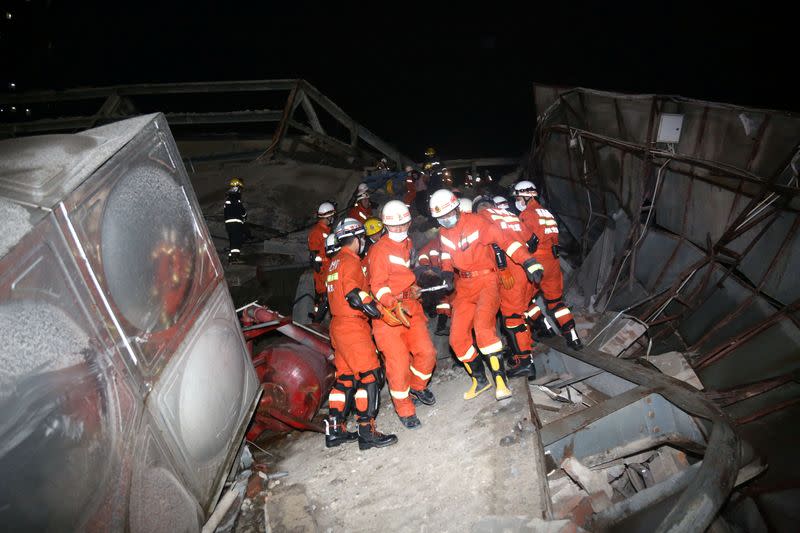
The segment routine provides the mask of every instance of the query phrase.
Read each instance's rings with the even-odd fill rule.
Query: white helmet
[[[317,212],[317,216],[320,218],[324,218],[331,217],[335,215],[335,208],[333,204],[329,202],[324,202],[319,205]]]
[[[325,241],[325,251],[328,256],[332,256],[341,249],[341,245],[338,242],[334,233],[328,235]]]
[[[411,172],[413,171],[413,167],[411,165],[408,165],[404,167],[406,172]]]
[[[510,207],[509,202],[505,197],[501,196],[497,196],[493,197],[492,201],[496,207],[503,209],[507,209]]]
[[[466,212],[471,213],[473,208],[473,202],[471,199],[467,198],[460,198],[459,201],[459,207],[461,211],[462,212]]]
[[[435,219],[451,212],[459,205],[459,201],[451,191],[447,189],[440,189],[433,193],[430,198],[429,203],[431,214]]]
[[[336,225],[334,232],[335,238],[339,241],[345,238],[356,236],[364,235],[365,231],[364,227],[358,220],[351,218],[345,218]]]
[[[531,181],[523,180],[514,185],[513,196],[519,197],[523,197],[532,198],[537,196],[538,194],[537,190],[535,186]]]
[[[389,226],[396,226],[405,224],[411,222],[411,215],[408,207],[402,202],[398,200],[391,200],[384,205],[381,215],[381,219],[384,225]]]
[[[365,183],[360,183],[357,188],[357,194],[369,193],[368,192],[369,188],[368,187]]]

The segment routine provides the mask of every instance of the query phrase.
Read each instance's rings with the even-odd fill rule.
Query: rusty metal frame
[[[176,94],[205,94],[278,91],[289,92],[283,110],[233,110],[225,112],[201,113],[166,113],[166,117],[170,125],[235,124],[259,122],[278,124],[270,144],[259,158],[276,152],[292,121],[296,108],[302,105],[316,138],[328,141],[339,141],[326,133],[319,120],[316,109],[323,109],[350,131],[349,143],[327,143],[335,146],[347,148],[346,152],[358,156],[367,152],[358,149],[360,144],[366,144],[397,163],[399,167],[415,164],[413,160],[379,137],[348,115],[336,104],[305,79],[281,79],[277,80],[259,80],[125,85],[57,91],[43,91],[0,95],[0,104],[13,104],[17,105],[46,102],[87,101],[102,98],[103,102],[96,112],[89,116],[76,116],[54,119],[0,124],[0,135],[11,136],[22,134],[78,130],[121,119],[132,115],[132,109],[123,109],[122,105],[128,97]]]

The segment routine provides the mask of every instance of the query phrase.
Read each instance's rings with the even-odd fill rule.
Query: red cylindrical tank
[[[324,402],[334,382],[335,370],[331,362],[332,350],[325,334],[306,330],[276,312],[260,306],[250,306],[242,315],[242,323],[249,350],[253,351],[253,339],[269,331],[277,330],[290,338],[271,344],[253,358],[253,364],[264,391],[247,436],[248,440],[255,440],[265,429],[282,432],[294,429],[323,431],[322,427],[311,422]]]
[[[297,429],[321,431],[320,427],[310,422],[327,399],[327,395],[334,381],[334,369],[320,353],[289,340],[285,340],[270,346],[255,357],[253,361],[264,392],[256,412],[256,418],[247,438],[253,441],[263,430],[286,431]]]

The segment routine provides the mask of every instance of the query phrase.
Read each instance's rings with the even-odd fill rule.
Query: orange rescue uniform
[[[363,224],[367,219],[373,216],[371,207],[362,207],[361,202],[357,202],[355,206],[351,207],[349,211],[347,216],[356,220]]]
[[[513,285],[510,289],[500,288],[500,310],[503,320],[503,326],[506,330],[512,342],[514,355],[530,355],[533,344],[530,329],[524,317],[535,291],[535,286],[529,281],[523,268],[512,261],[508,261],[507,270],[513,279]],[[509,211],[495,208],[484,209],[479,213],[505,233],[518,242],[526,242],[526,232],[519,218]]]
[[[332,229],[320,219],[311,229],[308,236],[308,247],[311,256],[311,260],[319,265],[318,272],[315,265],[314,278],[314,284],[315,292],[319,297],[326,292],[325,284],[326,274],[330,260],[325,253],[325,241]]]
[[[344,413],[348,399],[348,391],[354,390],[357,383],[370,383],[376,381],[380,365],[372,338],[368,317],[359,310],[352,308],[346,300],[345,296],[356,287],[360,291],[363,301],[368,302],[373,299],[368,295],[369,288],[361,267],[361,258],[348,248],[343,248],[332,258],[326,279],[326,285],[331,315],[330,331],[331,343],[334,349],[334,365],[336,369],[336,382],[329,396],[329,408]],[[360,412],[367,412],[367,398],[366,391],[360,388],[355,394],[355,407]]]
[[[427,328],[427,321],[421,303],[416,299],[412,299],[409,290],[416,281],[415,275],[410,268],[411,242],[408,238],[401,242],[395,242],[385,235],[370,249],[368,256],[369,284],[376,299],[385,307],[391,308],[399,301],[410,316],[410,327],[390,326],[381,320],[373,320],[373,330],[376,344],[385,357],[387,378],[391,395],[397,414],[401,417],[407,417],[415,414],[415,407],[409,395],[410,389],[423,391],[431,377],[436,361],[436,353]]]
[[[472,331],[474,330],[478,350],[485,355],[501,352],[503,346],[496,333],[495,318],[500,306],[499,281],[491,243],[501,247],[512,261],[521,264],[532,257],[522,243],[515,239],[513,234],[502,231],[483,216],[463,212],[453,228],[440,228],[441,254],[442,266],[445,271],[456,271],[455,290],[450,339],[450,345],[459,361],[468,363],[474,361],[478,354],[472,341]]]
[[[528,203],[526,208],[521,212],[520,217],[530,235],[532,232],[538,239],[538,244],[534,256],[544,268],[543,278],[539,286],[540,291],[547,306],[563,333],[574,327],[574,318],[570,310],[563,301],[563,279],[560,262],[555,251],[558,244],[558,229],[557,222],[552,214],[533,197]],[[526,314],[533,322],[543,315],[538,305],[534,302],[533,306]]]

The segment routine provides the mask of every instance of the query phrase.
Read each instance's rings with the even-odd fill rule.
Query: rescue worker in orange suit
[[[417,260],[419,266],[437,269],[441,269],[440,250],[440,240],[438,234],[420,249]],[[451,315],[451,306],[452,294],[443,294],[440,298],[436,305],[437,325],[435,334],[441,336],[449,335],[448,321]]]
[[[327,269],[329,260],[325,253],[325,245],[326,239],[332,230],[331,226],[335,215],[335,206],[329,202],[324,202],[318,206],[317,215],[318,221],[311,229],[308,236],[308,247],[311,261],[314,272],[314,288],[315,292],[314,309],[311,315],[312,323],[318,324],[322,322],[327,306],[326,301],[325,273]]]
[[[383,307],[390,310],[401,323],[393,325],[392,321],[373,320],[373,332],[377,346],[384,356],[390,394],[401,422],[407,429],[414,429],[420,426],[413,398],[426,405],[433,405],[436,399],[428,386],[436,361],[437,352],[429,336],[426,317],[419,299],[420,295],[415,276],[411,268],[411,256],[413,247],[408,235],[411,219],[410,211],[403,202],[393,200],[386,203],[382,211],[382,221],[387,232],[370,250],[368,260],[368,277],[372,292]]]
[[[370,217],[364,222],[365,232],[367,239],[367,253],[373,244],[378,242],[385,232],[383,223],[378,217]]]
[[[528,248],[544,267],[545,273],[539,288],[548,310],[556,321],[563,336],[570,347],[577,350],[583,347],[576,330],[574,318],[570,310],[563,301],[563,280],[559,257],[558,225],[553,215],[537,201],[538,192],[532,182],[525,180],[519,182],[514,186],[513,193],[516,207],[520,212],[519,216],[530,235],[527,241]],[[555,332],[534,299],[531,308],[526,314],[539,334],[551,337]]]
[[[332,447],[358,439],[360,450],[391,445],[397,442],[396,435],[384,435],[377,430],[375,421],[378,411],[382,373],[371,334],[369,318],[380,318],[381,313],[375,301],[368,292],[368,286],[362,270],[360,254],[364,249],[364,227],[356,219],[346,218],[335,227],[335,235],[341,249],[332,260],[326,279],[326,290],[329,296],[332,318],[330,326],[331,343],[334,349],[334,363],[336,370],[336,380],[329,395],[329,415],[326,421],[326,447]],[[348,432],[346,425],[347,415],[355,408],[359,433]]]
[[[450,340],[450,346],[472,379],[471,387],[464,395],[464,399],[471,399],[491,387],[486,378],[481,354],[488,360],[495,388],[495,398],[500,400],[510,397],[502,354],[503,345],[496,333],[495,318],[500,306],[498,269],[492,244],[499,246],[512,261],[521,265],[529,281],[537,282],[541,280],[542,267],[520,242],[510,233],[505,233],[482,216],[470,213],[460,213],[458,198],[448,189],[440,189],[431,196],[430,203],[431,214],[440,225],[441,257],[445,282],[449,285],[455,285]],[[473,345],[473,330],[477,346]],[[454,280],[456,270],[459,279]]]
[[[355,204],[348,212],[347,216],[355,219],[364,224],[366,220],[372,217],[372,209],[367,185],[362,183],[358,187]]]
[[[492,244],[499,263],[506,263],[505,267],[499,267],[498,274],[501,282],[500,293],[500,310],[503,329],[509,342],[510,353],[506,360],[508,377],[528,376],[535,377],[535,369],[532,358],[533,339],[525,316],[536,287],[529,282],[525,272],[519,265],[506,260],[504,252],[496,244]],[[500,228],[501,231],[512,234],[518,242],[525,242],[527,234],[519,218],[508,211],[494,207],[494,201],[487,196],[475,200],[473,207],[476,212]]]
[[[237,178],[232,178],[229,182],[229,188],[226,194],[223,211],[226,229],[229,239],[229,249],[228,260],[230,264],[236,264],[241,263],[241,248],[247,232],[245,225],[247,214],[246,210],[242,202],[241,195],[244,186],[242,181]]]

